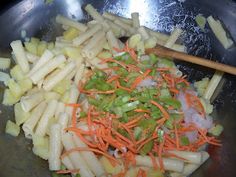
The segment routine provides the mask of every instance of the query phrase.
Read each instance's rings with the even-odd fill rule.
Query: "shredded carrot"
[[[155,139],[159,136],[156,135],[149,138],[145,139],[144,140],[140,142],[140,141],[136,143],[139,144],[140,144],[138,148],[137,149],[138,151],[141,150],[142,147],[146,144],[154,139]]]
[[[110,83],[118,79],[120,76],[116,75],[114,76],[113,76],[106,81],[108,83]]]
[[[154,156],[150,151],[149,154],[149,155],[152,161],[153,166],[156,171],[158,169],[158,165]]]
[[[164,118],[168,119],[169,117],[169,115],[165,109],[158,103],[152,100],[150,102],[154,105],[159,108],[162,113]]]
[[[77,107],[73,107],[72,118],[72,126],[75,127],[76,127],[77,121],[76,113],[77,111]]]
[[[161,171],[164,171],[164,165],[162,157],[162,153],[165,140],[164,137],[162,142],[161,140],[161,142],[158,149],[158,155],[159,159],[158,157],[160,166]]]
[[[60,174],[76,173],[79,173],[80,170],[78,169],[74,169],[72,170],[59,170],[55,173]]]
[[[81,104],[75,103],[68,103],[64,105],[66,106],[77,107],[81,107]]]
[[[171,68],[165,67],[167,68],[158,68],[155,70],[160,71],[169,71],[173,69]]]
[[[175,139],[176,141],[176,148],[179,149],[180,147],[179,141],[179,137],[176,125],[176,123],[174,123]]]
[[[147,69],[143,74],[137,77],[134,81],[131,86],[131,89],[137,88],[136,87],[143,79],[145,79],[152,70],[151,69]]]
[[[95,94],[111,94],[115,92],[115,90],[102,91],[90,90],[85,90],[81,89],[80,92],[82,93]]]
[[[116,83],[118,88],[120,88],[129,92],[132,92],[132,89],[125,87],[121,86],[119,81],[117,79]]]
[[[179,94],[179,90],[178,90],[174,88],[170,88],[169,90],[174,93],[177,94]]]
[[[188,161],[186,159],[179,156],[175,154],[169,152],[165,152],[165,155],[171,157],[173,157],[184,161]]]
[[[133,111],[138,112],[142,113],[140,112],[149,113],[151,112],[148,110],[140,109],[136,109]]]

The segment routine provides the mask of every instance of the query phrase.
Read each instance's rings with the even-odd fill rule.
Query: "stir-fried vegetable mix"
[[[201,102],[185,77],[174,74],[178,71],[174,64],[171,60],[160,58],[152,54],[140,56],[136,55],[135,51],[127,46],[111,58],[102,58],[101,61],[107,64],[108,68],[90,70],[87,74],[86,82],[82,82],[78,83],[79,90],[83,95],[79,104],[69,105],[74,107],[74,113],[72,121],[72,127],[66,129],[69,131],[75,132],[93,151],[104,155],[114,163],[119,163],[118,158],[125,164],[125,171],[131,164],[135,164],[135,155],[139,154],[159,157],[160,170],[163,170],[162,156],[173,156],[167,151],[172,150],[197,151],[203,144],[208,143],[220,146],[220,142],[214,137],[209,135],[206,128],[205,130],[193,122],[186,122],[184,118],[184,114],[181,100],[179,95],[184,95],[187,109],[194,109],[197,115],[201,115],[200,119],[207,119],[204,108]],[[197,134],[195,140],[190,139],[188,134],[193,132]],[[85,136],[90,138],[84,138]]]

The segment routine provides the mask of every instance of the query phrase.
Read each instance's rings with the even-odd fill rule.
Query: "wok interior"
[[[195,23],[194,17],[200,13],[205,16],[212,15],[222,20],[230,33],[232,38],[236,41],[236,5],[233,1],[222,2],[219,0],[209,0],[206,2],[203,0],[189,0],[183,3],[172,0],[139,0],[141,1],[125,0],[96,1],[90,0],[86,1],[78,0],[55,0],[52,4],[46,5],[43,1],[33,0],[23,0],[10,8],[2,10],[0,18],[0,56],[10,56],[9,43],[13,40],[20,39],[21,35],[21,30],[26,30],[28,36],[36,36],[48,41],[53,40],[60,34],[61,29],[55,22],[54,17],[58,14],[62,14],[66,16],[84,21],[88,20],[89,17],[83,12],[83,5],[90,3],[100,11],[107,11],[128,17],[131,12],[138,11],[140,15],[141,24],[156,30],[168,33],[177,25],[186,31],[182,38],[183,42],[187,47],[189,53],[207,58],[218,59],[222,62],[236,66],[236,60],[234,60],[236,53],[236,48],[234,47],[226,51],[219,43],[207,26],[205,31],[200,30]],[[215,110],[212,115],[220,123],[224,126],[224,132],[221,138],[224,145],[220,148],[209,146],[208,148],[211,158],[198,170],[192,176],[236,176],[236,172],[233,167],[236,162],[236,156],[234,134],[236,130],[236,120],[234,116],[236,112],[236,83],[235,76],[225,75],[220,86],[213,97],[213,101]],[[1,169],[0,174],[1,177],[9,176],[14,177],[50,176],[47,163],[34,155],[31,150],[31,141],[25,139],[22,133],[19,137],[14,138],[4,134],[5,124],[8,119],[14,120],[13,110],[12,107],[6,107],[1,105],[0,134],[0,152],[1,156],[0,165]],[[198,80],[206,76],[211,76],[214,71],[207,68],[197,66],[186,63],[178,63],[182,71],[187,74],[191,81]],[[1,85],[0,94],[2,98],[4,86]]]

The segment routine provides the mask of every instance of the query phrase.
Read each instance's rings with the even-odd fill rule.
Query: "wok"
[[[194,55],[216,59],[224,63],[236,66],[236,47],[226,50],[222,47],[207,26],[205,32],[198,29],[193,17],[200,13],[205,16],[212,15],[223,21],[225,26],[230,33],[234,41],[236,41],[236,2],[229,0],[188,0],[184,2],[173,0],[107,0],[103,1],[89,0],[56,0],[51,4],[47,5],[41,0],[25,0],[21,1],[8,1],[7,5],[2,2],[0,13],[0,56],[10,56],[9,42],[21,38],[21,30],[26,30],[28,36],[36,36],[48,41],[53,39],[60,34],[60,28],[55,22],[54,17],[59,13],[85,22],[89,17],[84,13],[83,6],[88,3],[91,3],[101,12],[105,10],[124,16],[128,17],[131,12],[136,11],[140,12],[140,17],[141,23],[153,29],[168,33],[177,25],[184,29],[187,32],[181,37],[187,48],[188,52]],[[215,109],[213,115],[219,123],[221,123],[225,128],[221,138],[223,146],[221,147],[208,146],[208,151],[212,157],[199,169],[192,176],[197,177],[201,176],[210,177],[231,177],[236,176],[235,163],[236,165],[236,143],[235,139],[236,129],[236,76],[224,75],[221,85],[214,95],[213,102]],[[0,123],[0,177],[49,177],[48,165],[45,161],[33,155],[31,141],[25,139],[22,132],[20,136],[16,138],[9,136],[4,133],[5,125],[8,119],[14,120],[13,110],[12,107],[1,106]],[[194,81],[206,76],[211,76],[214,71],[206,68],[184,63],[178,63],[182,71],[187,74],[190,80]],[[4,86],[0,84],[0,95],[2,100]]]

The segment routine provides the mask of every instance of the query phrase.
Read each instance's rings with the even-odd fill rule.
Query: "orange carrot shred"
[[[176,139],[176,148],[179,149],[180,148],[179,141],[178,131],[177,130],[176,123],[174,123],[175,139]]]
[[[131,89],[133,89],[144,79],[145,79],[152,70],[151,69],[147,69],[143,74],[137,77],[134,81],[131,86]]]
[[[55,173],[60,174],[76,173],[79,173],[80,170],[78,169],[74,169],[72,170],[59,170]]]
[[[149,155],[152,161],[154,169],[157,170],[158,169],[158,165],[154,156],[150,151],[149,154]]]
[[[169,115],[165,109],[158,103],[152,100],[150,102],[154,105],[159,108],[162,113],[164,117],[164,118],[168,119],[169,117]]]

